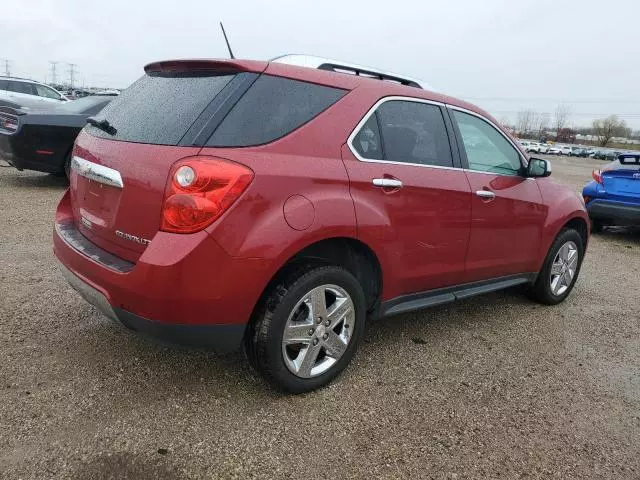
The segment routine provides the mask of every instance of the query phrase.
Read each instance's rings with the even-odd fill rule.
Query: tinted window
[[[378,108],[377,113],[380,125],[385,160],[411,163],[452,167],[453,163],[446,128],[440,107],[420,102],[404,101],[389,101],[384,103]]]
[[[153,144],[176,145],[205,108],[233,77],[233,75],[217,76],[210,75],[184,76],[151,76],[145,75],[124,91],[102,110],[96,118],[100,120],[105,119],[118,131],[113,136],[95,127],[87,126],[88,131],[93,135],[109,139]]]
[[[352,141],[353,148],[358,152],[361,157],[368,159],[380,160],[383,159],[382,148],[379,129],[376,114],[373,114],[362,127]]]
[[[26,94],[35,95],[35,91],[32,84],[26,82],[12,81],[8,81],[8,90],[13,92]]]
[[[333,104],[345,94],[344,90],[262,74],[236,104],[210,138],[207,144],[211,146],[220,146],[239,147],[264,144],[285,136],[309,121]]]
[[[6,80],[0,80],[0,90],[7,90],[8,88],[8,81]]]
[[[59,94],[57,93],[52,89],[42,85],[36,85],[38,84],[34,85],[38,96],[59,100],[61,98]]]
[[[461,134],[470,169],[508,175],[519,175],[521,168],[520,155],[507,139],[491,125],[487,122],[475,116],[454,110],[454,116],[457,121]]]

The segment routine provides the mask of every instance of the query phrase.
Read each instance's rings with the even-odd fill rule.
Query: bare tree
[[[536,131],[539,138],[542,138],[547,127],[549,123],[549,114],[544,112],[536,114],[534,121],[534,130]]]
[[[594,120],[592,125],[594,133],[598,138],[598,145],[605,148],[614,136],[626,136],[629,131],[624,120],[620,120],[616,115],[613,115],[601,120]]]
[[[526,136],[531,130],[534,124],[535,112],[529,109],[518,112],[517,116],[516,127],[517,130],[521,135]]]
[[[569,117],[571,112],[570,106],[566,104],[558,104],[555,110],[554,115],[554,126],[556,131],[556,135],[563,129],[567,126]]]

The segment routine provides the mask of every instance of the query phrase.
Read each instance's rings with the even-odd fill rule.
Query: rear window
[[[241,98],[225,118],[207,142],[208,146],[225,147],[243,147],[269,143],[290,133],[315,117],[345,95],[345,90],[262,74]]]
[[[112,101],[95,117],[99,120],[106,119],[117,131],[115,135],[111,135],[94,126],[87,126],[88,132],[95,136],[109,139],[140,143],[167,145],[177,145],[190,127],[207,106],[232,79],[235,75],[211,75],[196,74],[176,76],[143,76]]]

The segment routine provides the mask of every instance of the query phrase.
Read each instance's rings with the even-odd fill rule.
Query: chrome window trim
[[[123,182],[120,173],[116,170],[81,158],[77,156],[73,156],[71,164],[71,169],[81,176],[100,183],[118,188],[123,188]]]
[[[451,170],[464,170],[460,167],[431,165],[397,161],[370,159],[365,158],[360,155],[353,145],[353,140],[360,130],[369,119],[382,104],[391,101],[408,101],[417,103],[421,103],[443,107],[447,106],[444,103],[435,101],[412,97],[400,96],[388,96],[382,98],[375,103],[367,112],[352,131],[347,140],[347,145],[354,156],[361,162],[390,164],[397,165],[413,166],[438,169]]]
[[[523,158],[520,151],[508,137],[492,122],[488,119],[477,113],[463,108],[441,102],[413,97],[393,95],[381,98],[369,109],[350,134],[347,140],[347,145],[354,156],[361,162],[413,166],[427,168],[465,171],[495,176],[518,177],[528,180],[536,180],[532,178],[519,175],[515,175],[484,171],[458,167],[451,167],[385,160],[368,159],[361,156],[357,151],[353,145],[353,140],[360,130],[373,114],[379,106],[388,101],[408,101],[433,105],[458,110],[475,116],[487,122],[499,132],[515,148],[519,155],[521,163]],[[522,165],[526,168],[526,164]]]
[[[505,135],[499,127],[493,122],[487,118],[482,115],[470,110],[460,107],[453,105],[448,104],[447,107],[453,110],[455,110],[474,116],[486,122],[490,125],[508,141],[516,151],[520,160],[521,167],[525,168],[528,166],[528,162],[526,160],[523,156],[521,151],[509,137]],[[520,175],[516,175],[502,174],[490,172],[486,172],[478,170],[472,169],[467,169],[467,170],[475,172],[499,175],[504,176],[522,176]],[[522,178],[528,178],[527,176]]]

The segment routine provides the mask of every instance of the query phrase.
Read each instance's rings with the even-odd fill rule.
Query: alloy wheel
[[[336,285],[326,284],[314,288],[305,294],[295,306],[289,316],[284,329],[282,340],[282,354],[287,368],[295,375],[302,378],[312,378],[327,372],[343,355],[347,349],[353,333],[355,318],[355,311],[352,299],[344,289]]]
[[[578,265],[579,253],[577,246],[573,241],[568,241],[559,249],[553,261],[550,273],[550,285],[552,294],[558,296],[563,294],[571,285],[575,277]]]

